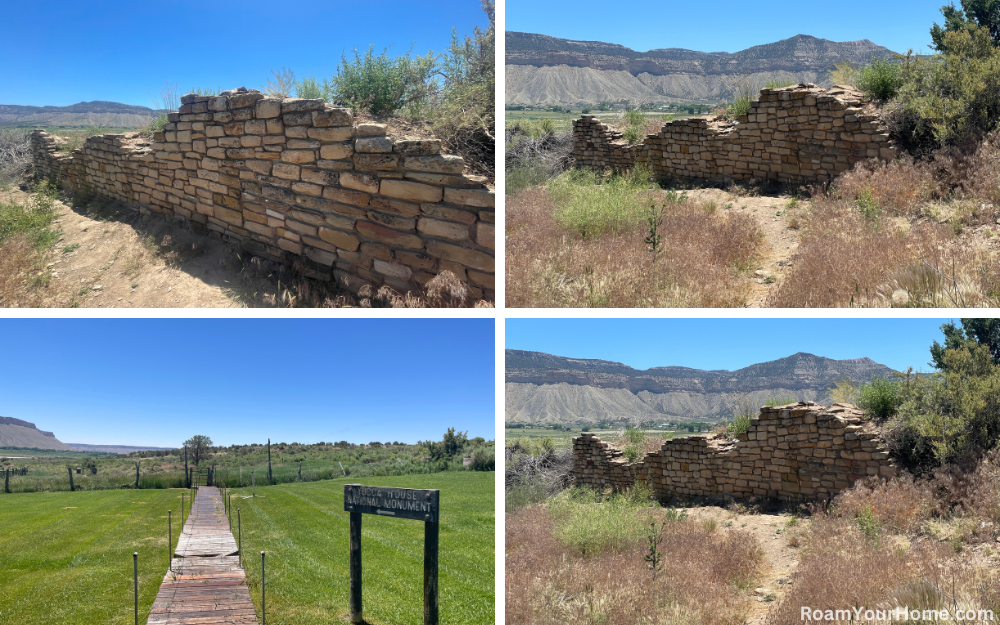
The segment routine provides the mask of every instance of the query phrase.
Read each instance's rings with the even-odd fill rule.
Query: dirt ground
[[[797,517],[787,510],[774,512],[749,510],[742,512],[718,506],[703,506],[677,509],[687,511],[691,522],[716,521],[716,531],[748,531],[763,549],[765,561],[762,581],[754,591],[755,606],[743,625],[762,625],[766,620],[769,610],[778,603],[794,586],[796,572],[799,566],[801,545],[805,544],[810,522],[809,516]],[[961,553],[971,562],[987,568],[1000,567],[1000,551],[996,550],[997,544],[984,543],[969,546]],[[922,536],[912,540],[915,542],[932,539]]]
[[[763,307],[771,289],[776,286],[792,266],[791,258],[799,244],[799,221],[808,209],[808,200],[794,198],[787,193],[753,196],[741,196],[719,189],[708,188],[684,191],[693,201],[715,201],[719,210],[736,213],[749,213],[755,218],[765,234],[766,244],[764,256],[756,272],[755,285],[747,303],[748,308]]]
[[[33,287],[40,296],[39,305],[45,307],[141,308],[274,306],[282,301],[280,287],[266,278],[254,275],[232,246],[206,236],[194,233],[159,216],[140,216],[136,211],[96,199],[84,205],[76,205],[62,194],[52,205],[58,216],[52,227],[61,233],[60,240],[50,249],[44,268],[35,271],[34,279],[49,277],[46,285]],[[0,194],[0,200],[26,201],[28,194],[21,189]]]
[[[719,210],[730,212],[748,213],[755,217],[765,236],[766,244],[763,257],[755,273],[753,290],[745,306],[752,308],[763,307],[772,290],[783,281],[793,266],[792,257],[799,245],[802,224],[810,208],[810,200],[806,197],[799,197],[784,191],[778,193],[744,196],[713,188],[704,188],[684,191],[693,200],[704,202],[715,202]],[[963,229],[958,238],[966,245],[984,250],[1000,250],[999,225],[987,224]],[[917,222],[932,219],[939,223],[948,223],[953,216],[947,211],[933,217],[921,217]],[[896,218],[901,229],[911,227],[904,218]]]

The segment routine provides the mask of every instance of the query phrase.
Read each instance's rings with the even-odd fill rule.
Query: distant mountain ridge
[[[68,447],[75,451],[86,452],[98,452],[107,453],[126,454],[137,451],[156,451],[176,449],[177,448],[169,448],[145,446],[104,445],[79,444],[75,443],[65,443]]]
[[[17,126],[100,126],[120,128],[137,128],[146,124],[160,113],[148,107],[104,101],[79,102],[66,107],[50,106],[0,105],[0,125]]]
[[[869,382],[872,377],[889,375],[893,370],[868,358],[837,360],[801,353],[772,361],[751,365],[735,371],[717,370],[708,371],[676,366],[658,367],[640,370],[612,361],[567,358],[538,352],[505,350],[506,422],[563,424],[592,423],[602,420],[652,419],[709,420],[729,414],[729,402],[739,394],[749,393],[760,399],[776,397],[831,403],[830,390],[842,377],[856,383]]]
[[[57,439],[53,432],[40,431],[35,424],[11,417],[0,417],[0,447],[15,447],[62,450],[67,451],[72,449]]]
[[[729,79],[738,74],[752,77],[764,82],[770,79],[784,79],[830,86],[828,72],[838,61],[847,60],[857,65],[869,63],[873,58],[888,58],[893,52],[868,40],[837,42],[801,34],[778,42],[754,46],[738,52],[701,52],[677,48],[665,48],[639,52],[621,45],[596,41],[575,41],[538,34],[508,31],[505,35],[506,104],[563,105],[629,101],[654,102],[715,101],[729,97]]]

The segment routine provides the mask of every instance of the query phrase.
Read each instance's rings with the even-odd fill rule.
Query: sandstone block
[[[377,272],[387,276],[395,277],[406,280],[410,279],[412,275],[412,270],[404,265],[399,264],[378,259],[373,260],[373,269]]]
[[[281,160],[287,162],[301,164],[314,162],[316,158],[315,152],[310,150],[284,150],[281,154]]]
[[[290,113],[322,110],[325,104],[322,99],[313,99],[287,98],[281,102],[281,107],[282,113]]]
[[[355,126],[355,131],[358,137],[363,137],[385,135],[387,128],[386,124],[368,123],[360,123]]]
[[[327,160],[336,160],[350,158],[354,153],[354,149],[352,145],[348,144],[335,144],[333,145],[324,145],[320,147],[320,158]],[[313,131],[317,129],[309,129]]]
[[[312,124],[312,115],[307,112],[298,112],[296,113],[287,113],[282,115],[282,120],[285,126],[308,126]]]
[[[379,193],[379,181],[378,177],[372,174],[345,171],[339,174],[339,181],[341,186],[350,189],[362,191],[373,194]]]
[[[437,241],[429,241],[427,244],[427,252],[432,256],[458,263],[464,266],[486,272],[495,272],[495,260],[492,256],[473,250]]]
[[[339,142],[350,141],[354,135],[352,127],[349,126],[345,127],[338,127],[308,128],[307,135],[310,138],[326,142]]]
[[[259,100],[263,99],[264,97],[260,92],[248,92],[230,96],[228,99],[228,106],[230,111],[247,107],[252,106]]]
[[[392,140],[386,137],[362,137],[355,140],[355,150],[360,153],[388,153],[393,151],[393,144]]]
[[[441,150],[441,140],[400,140],[395,142],[395,151],[400,154],[407,156],[423,156],[439,154]]]
[[[437,173],[462,173],[465,166],[463,158],[459,156],[447,155],[438,155],[434,156],[428,156],[406,157],[403,161],[403,167],[407,170]]]
[[[334,245],[338,248],[353,252],[359,248],[360,240],[356,235],[338,230],[322,227],[320,227],[318,232],[321,239],[329,243]]]
[[[368,238],[395,246],[413,249],[421,249],[425,246],[423,240],[417,235],[396,230],[367,221],[358,221],[355,225],[357,232]]]
[[[450,203],[468,206],[491,208],[495,207],[495,194],[488,189],[474,189],[446,188],[444,192],[444,200]]]
[[[314,111],[312,114],[314,127],[326,127],[349,126],[353,126],[353,116],[350,109],[346,108],[326,106],[323,111]]]
[[[421,232],[429,236],[448,239],[456,241],[462,241],[469,240],[469,227],[463,224],[421,217],[417,225],[417,229]]]
[[[409,181],[388,179],[382,179],[380,186],[380,194],[386,196],[406,200],[412,200],[418,202],[439,202],[443,197],[443,190],[439,187]]]

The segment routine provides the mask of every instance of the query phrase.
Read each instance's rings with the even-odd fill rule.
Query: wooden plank
[[[171,570],[167,572],[148,618],[147,625],[214,625],[218,624],[257,625],[258,619],[246,585],[245,573],[240,567],[237,544],[229,528],[220,493],[216,487],[199,487],[198,491],[174,553]]]

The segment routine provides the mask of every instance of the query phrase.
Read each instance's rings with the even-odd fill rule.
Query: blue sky
[[[560,356],[617,361],[638,369],[660,366],[681,366],[709,370],[731,370],[804,352],[835,359],[868,357],[895,370],[931,370],[929,348],[934,340],[943,341],[940,327],[947,319],[561,319],[508,319],[505,324],[505,348],[544,352]]]
[[[307,443],[346,440],[351,442],[439,440],[449,426],[490,440],[495,437],[494,319],[376,319],[278,319],[110,319],[0,320],[0,415],[32,421],[39,429],[53,431],[59,440],[70,443],[175,446],[196,434],[205,434],[221,445],[267,441]]]
[[[83,101],[104,100],[152,107],[149,93],[157,96],[165,81],[176,82],[184,92],[190,87],[257,88],[266,83],[271,71],[286,67],[300,75],[331,76],[344,50],[350,55],[354,46],[363,52],[372,43],[378,52],[391,45],[390,53],[403,54],[413,45],[413,53],[442,52],[449,44],[453,25],[461,36],[489,23],[477,0],[366,0],[362,2],[340,0],[285,2],[242,0],[237,3],[188,0],[136,1],[102,1],[36,0],[29,2],[5,2],[3,10],[4,35],[0,40],[0,64],[5,70],[0,87],[0,104],[65,106]]]
[[[903,54],[909,48],[925,54],[930,41],[929,30],[933,22],[944,23],[939,9],[948,2],[941,0],[840,0],[836,3],[796,0],[759,0],[755,2],[716,0],[709,3],[669,0],[633,0],[621,5],[601,0],[507,0],[505,30],[539,33],[566,39],[601,41],[620,44],[641,51],[657,48],[683,48],[707,52],[732,52],[802,34],[838,41],[869,40]]]

